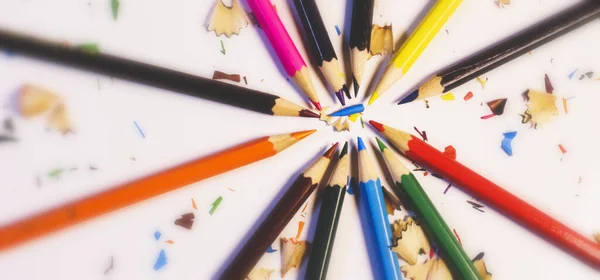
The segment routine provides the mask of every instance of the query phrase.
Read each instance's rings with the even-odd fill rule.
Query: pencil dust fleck
[[[221,80],[223,79],[231,81],[238,83],[241,81],[241,76],[238,74],[230,74],[219,71],[214,71],[212,79],[215,80]]]
[[[493,114],[499,116],[503,114],[504,112],[507,101],[507,98],[501,98],[503,99],[498,99],[490,101],[486,103],[488,107],[489,107]]]
[[[154,236],[153,234],[155,240],[158,241],[162,235],[160,231],[156,230],[154,234]]]
[[[419,131],[419,129],[415,127],[413,127],[416,132],[421,136],[422,140],[427,142],[428,140],[427,136],[426,131]]]
[[[338,36],[342,35],[341,34],[341,31],[338,25],[335,25],[335,28]]]
[[[269,247],[266,252],[269,253],[273,253],[277,251],[277,250],[272,247],[272,245],[270,246]]]
[[[559,144],[558,146],[562,154],[566,154],[567,152],[567,151],[562,144]]]
[[[467,204],[468,202],[472,207],[473,208],[483,213],[484,211],[485,213],[485,211],[481,209],[485,207],[484,206],[478,203],[471,201],[467,200]]]
[[[569,80],[570,78],[571,80],[579,69],[578,68],[574,70],[568,75]]]
[[[551,82],[547,74],[546,73],[544,78],[545,84],[545,86],[546,92],[551,93],[555,92],[554,91],[554,87],[553,87]]]
[[[220,40],[221,49],[220,52],[224,55],[226,55],[226,50],[224,44],[222,40]]]
[[[4,120],[3,124],[4,130],[9,133],[13,133],[14,131],[14,126],[12,118],[8,117]]]
[[[181,217],[176,220],[175,220],[174,224],[180,226],[189,230],[191,230],[195,220],[195,216],[194,213],[190,212],[191,213],[188,213],[181,215]]]
[[[507,132],[503,134],[504,137],[502,141],[501,142],[501,147],[505,152],[507,155],[511,156],[513,155],[512,146],[512,140],[516,137],[517,133],[517,131],[513,131],[511,132]]]
[[[164,267],[168,263],[165,251],[164,249],[161,249],[153,267],[154,270],[157,271]]]
[[[487,76],[485,79],[484,79],[478,76],[476,79],[479,84],[481,85],[482,89],[485,89],[485,86],[488,80]]]
[[[120,4],[119,0],[111,0],[111,6],[112,16],[114,20],[117,20],[118,15],[119,11]]]
[[[221,197],[220,195],[211,205],[212,205],[211,209],[209,210],[209,214],[212,215],[219,206],[223,199],[222,195]]]
[[[456,160],[456,152],[455,148],[451,145],[450,145],[446,147],[445,148],[443,152],[444,156],[445,156],[452,159]]]
[[[59,177],[65,170],[64,168],[54,168],[56,169],[52,169],[47,175],[51,178],[55,178],[58,179]]]
[[[468,101],[469,100],[473,97],[473,94],[470,90],[463,98],[464,101]]]
[[[191,198],[192,206],[194,209],[194,210],[198,210],[196,203],[194,199],[195,198]]]

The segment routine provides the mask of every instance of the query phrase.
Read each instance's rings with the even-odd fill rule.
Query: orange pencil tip
[[[323,154],[323,157],[325,157],[329,159],[331,159],[335,153],[337,149],[339,143],[335,143]]]
[[[380,123],[372,120],[370,120],[369,123],[379,131],[382,132],[385,130],[383,124]]]
[[[300,131],[292,133],[291,134],[292,137],[298,139],[296,140],[300,140],[303,139],[317,131],[314,129],[312,130]]]

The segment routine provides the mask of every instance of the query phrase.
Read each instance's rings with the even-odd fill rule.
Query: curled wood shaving
[[[262,268],[258,269],[255,266],[246,277],[247,280],[269,280],[271,276],[271,274],[275,272],[275,270],[273,269]]]
[[[422,229],[412,217],[407,216],[402,220],[397,220],[392,224],[392,228],[394,241],[394,247],[391,249],[398,254],[401,258],[413,266],[417,263],[418,257],[420,252],[430,252],[430,245]]]
[[[482,277],[483,280],[492,280],[492,274],[488,272],[485,263],[484,259],[483,261],[484,253],[482,252],[475,257],[472,261],[475,267],[479,273]]]
[[[335,124],[334,123],[334,127],[337,132],[346,131],[350,131],[350,125],[348,120],[346,119],[348,118],[342,117],[344,118],[339,118]]]
[[[328,116],[330,114],[333,112],[337,111],[337,109],[332,106],[326,106],[328,107],[323,107],[323,109],[321,113],[320,120],[326,122],[330,127],[335,121],[336,119],[337,118]]]
[[[309,244],[307,241],[299,241],[292,238],[281,238],[281,247],[282,267],[281,271],[282,275],[282,279],[286,274],[291,268],[296,268],[300,266]]]
[[[232,7],[227,7],[221,0],[217,0],[215,7],[212,11],[207,29],[209,32],[214,31],[217,36],[225,35],[225,36],[229,37],[233,35],[238,35],[240,30],[248,25],[249,19],[245,11],[240,6],[237,0],[232,0]]]
[[[500,8],[504,8],[504,7],[509,5],[511,4],[511,0],[498,0],[498,5]]]
[[[548,123],[554,116],[558,116],[558,109],[555,104],[556,100],[556,95],[529,89],[524,95],[527,100],[527,110],[524,112],[523,123],[529,122],[535,127],[540,124]]]
[[[54,106],[56,105],[59,99],[59,96],[52,92],[44,88],[28,84],[26,84],[21,87],[18,100],[19,111],[22,117],[32,117],[40,115],[46,112]]]
[[[389,25],[381,26],[374,24],[372,25],[371,38],[369,50],[372,55],[380,55],[378,54],[385,55],[390,54],[394,51],[394,47],[392,27],[391,22]]]

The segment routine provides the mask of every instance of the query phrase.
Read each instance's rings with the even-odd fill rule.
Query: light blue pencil
[[[370,256],[375,259],[375,269],[379,270],[375,275],[381,275],[385,280],[394,279],[402,279],[398,259],[395,253],[391,250],[392,242],[392,231],[385,205],[381,182],[374,168],[362,139],[359,136],[357,144],[358,148],[359,170],[359,182],[360,197],[359,202],[366,212],[364,216],[368,219],[368,224],[371,229],[369,233],[373,235],[370,239],[376,244],[367,244],[375,247],[371,252],[376,252],[376,256]]]

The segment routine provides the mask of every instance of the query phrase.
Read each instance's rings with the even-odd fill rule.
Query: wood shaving
[[[217,0],[210,17],[207,29],[209,31],[215,31],[216,36],[226,35],[224,36],[230,37],[233,35],[238,35],[241,29],[247,26],[249,22],[248,15],[240,6],[237,0],[232,0],[232,7],[227,7],[221,0]]]
[[[269,280],[271,276],[271,274],[275,272],[275,270],[273,269],[262,268],[258,269],[255,266],[246,277],[247,280]]]
[[[430,252],[430,245],[421,227],[410,216],[406,216],[403,220],[397,220],[392,224],[392,228],[395,246],[391,249],[398,254],[401,258],[413,266],[417,263],[418,257],[420,252]]]
[[[377,24],[372,25],[371,37],[369,50],[371,55],[385,55],[390,54],[394,51],[394,47],[392,27],[391,23],[388,25],[383,26],[375,25]]]
[[[481,276],[483,280],[492,280],[492,274],[488,272],[485,263],[484,259],[483,261],[484,254],[483,252],[477,255],[472,261],[475,267]]]
[[[427,276],[427,280],[451,280],[453,279],[451,274],[447,266],[443,260],[436,257],[429,262],[433,262],[432,263]]]
[[[427,280],[427,277],[430,269],[433,263],[430,259],[429,261],[426,262],[421,264],[407,265],[401,267],[401,271],[406,275],[404,276],[408,279],[417,280]]]
[[[57,104],[58,100],[60,99],[58,95],[46,89],[32,85],[26,84],[21,87],[18,101],[19,111],[22,117],[34,117],[42,114],[46,112],[50,109]]]
[[[502,8],[511,4],[511,0],[498,0],[497,2],[499,7]]]
[[[557,106],[555,105],[556,99],[556,95],[529,89],[524,95],[527,100],[527,109],[524,113],[523,123],[529,122],[535,127],[540,124],[544,124],[550,121],[554,116],[558,116],[559,112]]]
[[[282,279],[286,274],[291,268],[299,268],[309,245],[308,241],[299,241],[292,238],[289,239],[284,237],[285,238],[281,238],[281,247],[282,267],[281,271]]]
[[[327,116],[331,113],[337,111],[337,109],[332,106],[326,106],[328,107],[323,107],[323,109],[321,113],[320,120],[325,122],[330,126],[335,122],[336,118],[337,117],[333,117]]]
[[[63,134],[63,135],[73,131],[70,119],[68,113],[64,104],[59,104],[52,110],[48,117],[48,127],[59,132]]]
[[[334,125],[334,127],[337,132],[346,131],[350,131],[350,124],[346,117],[342,117],[344,118],[339,118],[337,122]]]
[[[407,279],[418,280],[451,280],[453,279],[449,270],[447,266],[444,261],[436,256],[435,256],[424,263],[420,264],[408,265],[403,266],[401,269],[405,274]]]

